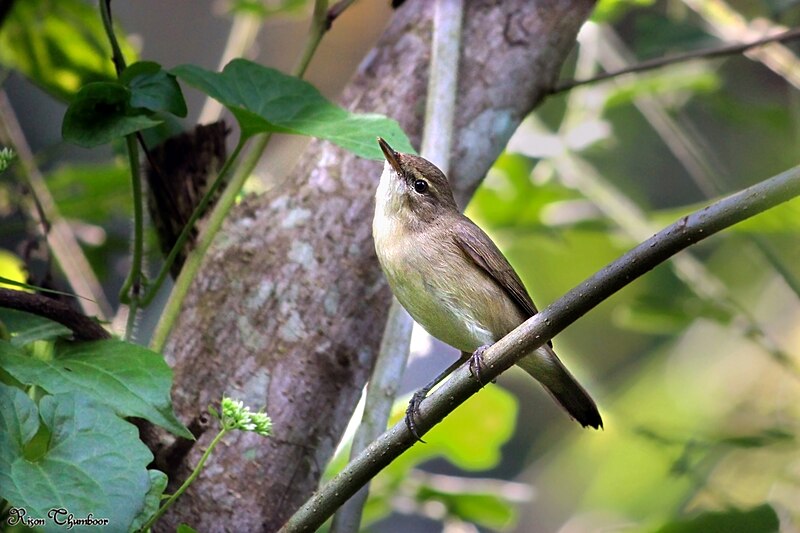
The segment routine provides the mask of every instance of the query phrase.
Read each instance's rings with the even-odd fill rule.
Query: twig
[[[97,322],[64,303],[42,295],[4,288],[0,288],[0,307],[18,310],[44,317],[61,324],[70,329],[77,340],[96,340],[112,338],[110,334]]]
[[[44,235],[51,251],[73,292],[87,297],[79,302],[84,312],[88,315],[96,316],[101,320],[105,320],[111,313],[111,309],[102,287],[74,234],[59,212],[55,202],[39,169],[12,107],[4,91],[0,91],[0,140],[13,146],[18,155],[20,174],[40,203],[41,207],[51,226],[49,235]],[[33,215],[35,219],[38,212],[34,211]]]
[[[783,31],[783,27],[773,22],[763,18],[747,19],[725,0],[683,0],[683,3],[693,10],[703,19],[711,33],[724,41],[731,42],[741,42],[756,38],[771,32]],[[750,59],[761,63],[794,87],[800,89],[800,61],[795,53],[783,44],[776,43],[767,47],[757,48],[746,52],[745,55]]]
[[[800,165],[714,203],[679,220],[617,259],[524,323],[488,349],[484,354],[485,364],[482,374],[484,381],[492,380],[522,357],[539,347],[616,292],[678,252],[699,241],[732,225],[800,195]],[[284,533],[316,530],[347,499],[398,456],[416,442],[402,420],[373,442],[362,454],[308,500],[280,530]],[[467,399],[478,391],[481,386],[471,376],[468,368],[462,367],[422,404],[418,424],[420,434],[424,434]]]
[[[550,94],[560,93],[582,85],[594,83],[633,72],[642,72],[694,59],[719,57],[738,54],[756,47],[775,42],[782,42],[800,38],[800,28],[795,28],[785,32],[767,37],[748,43],[741,44],[727,45],[668,56],[646,61],[617,70],[605,73],[591,78],[580,80],[570,80],[558,83],[555,87],[551,89]]]

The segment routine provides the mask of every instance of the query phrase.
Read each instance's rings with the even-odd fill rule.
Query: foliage
[[[364,521],[372,526],[400,511],[446,522],[468,521],[487,529],[590,530],[630,528],[661,532],[778,530],[778,515],[791,526],[800,521],[795,475],[800,397],[797,349],[800,283],[800,205],[796,200],[750,220],[661,267],[617,295],[554,340],[559,354],[586,380],[607,421],[605,432],[578,432],[515,374],[500,381],[519,398],[491,385],[426,436],[429,444],[412,448],[373,481]],[[550,130],[534,134],[528,124],[522,127],[474,197],[467,211],[500,245],[541,307],[641,240],[630,228],[661,227],[714,198],[797,164],[797,91],[785,79],[744,58],[694,61],[645,74],[634,74],[550,98],[535,114]],[[151,147],[196,110],[186,103],[181,85],[221,102],[237,121],[241,148],[252,136],[279,133],[324,138],[362,157],[381,158],[374,138],[380,134],[401,151],[414,151],[397,123],[383,116],[353,114],[328,101],[313,84],[245,59],[233,59],[218,73],[190,63],[172,68],[141,60],[120,27],[113,31],[129,66],[117,77],[106,32],[94,6],[82,0],[19,0],[1,24],[0,62],[69,106],[63,121],[64,139],[84,147],[112,146],[116,156],[93,150],[96,163],[33,143],[50,193],[77,237],[88,227],[103,236],[98,241],[82,238],[82,251],[109,292],[116,291],[130,256],[127,222],[142,198],[130,193],[138,172],[118,154],[126,138],[142,134]],[[2,308],[0,318],[0,495],[11,506],[25,506],[32,517],[59,503],[78,516],[90,513],[131,529],[145,527],[162,513],[166,475],[146,467],[151,457],[126,417],[141,417],[186,437],[191,437],[173,413],[170,398],[171,372],[160,354],[126,341],[73,342],[69,328],[44,318]],[[618,33],[632,57],[652,57],[711,45],[736,26],[695,13],[688,3],[641,0],[601,0],[593,13],[594,28]],[[4,148],[0,153],[1,247],[22,241],[15,254],[0,249],[0,286],[45,293],[30,244],[14,212],[22,203],[14,179],[24,179],[24,170]],[[562,76],[588,77],[586,66],[608,71],[608,40],[592,41],[589,31]],[[740,5],[751,22],[797,25],[800,15],[792,2]],[[229,1],[234,17],[302,13],[309,1]],[[267,417],[230,401],[221,408],[222,429],[268,429]],[[535,499],[509,480],[516,477],[536,487]],[[142,263],[142,286],[151,297],[156,291]],[[240,170],[236,152],[225,163],[225,169]],[[342,453],[328,471],[342,467]]]
[[[15,3],[0,31],[0,64],[19,71],[32,81],[63,101],[70,101],[78,89],[92,82],[111,81],[114,77],[114,68],[109,59],[110,51],[100,19],[92,6],[83,0],[28,0]],[[134,57],[133,47],[124,39],[120,39],[125,56]]]
[[[400,494],[414,504],[416,512],[425,514],[425,508],[437,503],[435,518],[447,521],[459,519],[494,529],[507,529],[516,523],[517,515],[514,506],[517,500],[498,488],[508,485],[499,480],[485,480],[468,477],[459,478],[424,474],[422,469],[433,460],[441,459],[471,474],[489,470],[498,465],[504,447],[513,433],[517,415],[517,402],[513,396],[499,387],[490,386],[464,404],[456,411],[425,435],[426,445],[412,447],[386,468],[372,481],[372,489],[364,513],[364,525],[371,524],[385,517],[392,511],[394,499]],[[330,478],[344,466],[350,450],[344,447],[332,462],[325,477]],[[407,403],[405,399],[396,404],[389,423],[393,425],[403,419]]]
[[[362,157],[381,160],[382,154],[375,141],[376,137],[383,136],[399,150],[413,153],[413,149],[396,121],[377,115],[360,115],[350,113],[328,101],[312,85],[297,78],[243,59],[235,59],[225,66],[221,73],[211,72],[193,65],[185,65],[174,68],[172,72],[188,83],[225,105],[237,119],[243,137],[269,132],[308,135],[330,140]]]

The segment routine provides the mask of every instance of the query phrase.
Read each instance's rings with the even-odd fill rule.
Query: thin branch
[[[97,322],[64,303],[42,295],[4,288],[0,288],[0,307],[13,309],[41,316],[64,325],[72,331],[76,340],[96,340],[112,338],[110,334]]]
[[[784,27],[761,17],[749,20],[733,7],[725,0],[682,0],[686,5],[700,16],[709,30],[723,41],[732,42],[742,42],[757,38],[769,33],[777,33],[784,30]],[[750,59],[761,63],[794,87],[800,89],[800,61],[795,53],[784,44],[774,43],[772,45],[747,51],[745,55]]]
[[[695,59],[720,57],[742,53],[753,48],[776,42],[784,42],[800,38],[800,28],[795,28],[784,32],[747,43],[727,45],[663,57],[646,61],[617,70],[605,73],[591,78],[580,80],[569,80],[559,83],[551,89],[550,94],[555,94],[566,91],[579,86],[593,83],[634,72],[641,72]]]
[[[484,355],[483,381],[492,380],[524,356],[542,345],[613,294],[687,247],[732,225],[800,195],[800,165],[714,203],[679,220],[631,250],[583,282],[489,348]],[[346,500],[380,471],[416,442],[402,420],[373,442],[362,454],[308,500],[281,529],[282,533],[314,531]],[[463,366],[422,404],[418,424],[420,434],[424,434],[462,403],[480,389],[480,385],[471,377],[469,369]]]
[[[111,309],[102,287],[79,243],[69,225],[61,215],[56,204],[38,167],[12,106],[5,92],[0,90],[0,140],[13,146],[19,158],[19,167],[21,176],[27,183],[32,193],[38,200],[44,213],[51,225],[50,233],[43,235],[47,242],[51,251],[73,292],[87,297],[79,302],[83,310],[88,315],[96,316],[102,321],[111,315]],[[32,216],[37,219],[37,211],[33,210]]]
[[[328,9],[326,20],[326,25],[327,29],[331,29],[332,23],[356,0],[340,0]]]

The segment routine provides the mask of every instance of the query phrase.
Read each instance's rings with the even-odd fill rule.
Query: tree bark
[[[309,145],[289,180],[264,195],[248,198],[235,208],[216,240],[186,300],[182,314],[166,348],[175,372],[174,405],[184,420],[194,420],[225,393],[255,408],[265,405],[274,423],[274,437],[265,440],[251,435],[234,434],[216,452],[203,473],[160,525],[171,530],[184,521],[201,531],[275,531],[313,493],[358,400],[376,356],[391,296],[375,257],[371,233],[374,191],[382,168],[379,162],[362,160],[329,143],[316,140]],[[541,100],[558,77],[559,70],[593,4],[591,0],[511,0],[495,2],[473,0],[466,3],[458,99],[450,178],[463,206],[525,115]],[[345,91],[341,103],[353,111],[383,113],[398,120],[417,147],[421,139],[433,2],[408,0],[395,14],[388,28]],[[192,450],[177,475],[181,477],[195,464],[210,436],[206,434]]]

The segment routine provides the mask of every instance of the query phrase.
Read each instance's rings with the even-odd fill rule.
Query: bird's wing
[[[530,317],[537,313],[537,309],[519,277],[502,253],[484,231],[467,218],[463,217],[459,220],[458,225],[452,233],[455,242],[465,255],[490,276],[511,298],[526,317]],[[548,345],[552,348],[552,341],[548,341]]]
[[[458,226],[452,234],[456,243],[466,256],[484,271],[501,287],[516,304],[527,318],[537,313],[537,309],[519,277],[506,259],[487,235],[477,226],[467,218],[460,220]]]

